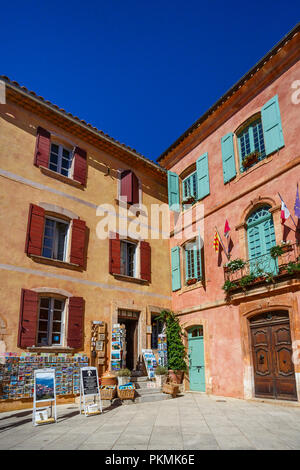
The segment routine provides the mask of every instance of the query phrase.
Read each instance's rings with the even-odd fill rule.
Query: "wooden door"
[[[292,359],[292,348],[290,332],[289,318],[287,312],[270,312],[254,317],[250,322],[254,371],[255,397],[270,398],[288,400],[297,400],[296,384],[295,379],[294,367]]]
[[[205,368],[204,349],[203,326],[198,326],[189,330],[188,334],[189,356],[189,370],[190,390],[196,391],[200,391],[205,392]]]

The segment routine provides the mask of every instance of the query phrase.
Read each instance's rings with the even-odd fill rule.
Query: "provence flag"
[[[296,199],[294,207],[295,217],[296,215],[299,219],[300,217],[300,201],[299,194],[298,185],[297,183],[297,188]]]
[[[214,241],[213,244],[216,252],[220,251],[219,250],[219,239],[217,231],[215,231]]]

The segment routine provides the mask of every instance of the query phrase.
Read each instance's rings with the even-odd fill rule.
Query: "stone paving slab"
[[[300,450],[300,407],[286,404],[249,401],[191,393],[187,393],[178,398],[161,402],[154,402],[103,408],[103,414],[87,417],[80,415],[78,405],[61,405],[57,407],[58,423],[39,426],[32,426],[32,410],[0,413],[0,450],[27,450],[144,450],[255,450],[259,449],[276,450]]]

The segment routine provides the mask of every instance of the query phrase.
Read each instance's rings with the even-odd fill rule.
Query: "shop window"
[[[45,217],[45,223],[43,243],[42,256],[53,259],[64,261],[66,260],[67,249],[67,245],[69,226],[68,222],[50,217]]]
[[[64,300],[58,299],[51,297],[41,297],[39,305],[39,316],[38,320],[37,341],[37,346],[61,346],[62,344],[63,325],[65,304]]]
[[[163,322],[160,321],[155,319],[155,318],[156,317],[152,318],[151,327],[152,325],[151,340],[151,349],[158,349],[158,335],[163,333]]]
[[[260,117],[253,121],[241,130],[237,135],[239,152],[240,164],[240,168],[242,172],[246,170],[254,165],[266,157],[263,129],[261,119]]]
[[[71,169],[72,164],[73,154],[72,150],[65,148],[62,144],[51,143],[50,155],[49,162],[49,169],[50,169],[63,175],[63,176],[70,177]]]
[[[137,248],[136,244],[126,241],[121,241],[121,259],[120,274],[133,277],[136,277],[136,248]]]

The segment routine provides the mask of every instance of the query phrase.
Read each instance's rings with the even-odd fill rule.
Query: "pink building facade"
[[[169,204],[175,208],[173,222],[190,211],[194,232],[190,235],[179,236],[175,225],[172,226],[170,245],[172,276],[172,304],[184,330],[188,361],[188,369],[185,379],[185,390],[201,391],[215,395],[248,399],[257,398],[300,400],[300,295],[299,259],[300,223],[294,212],[297,188],[300,178],[300,86],[300,29],[299,24],[171,146],[157,160],[169,172]],[[201,227],[201,248],[197,235],[197,210],[201,205],[204,217]],[[281,217],[281,197],[291,213],[283,225]],[[220,239],[219,250],[215,250],[214,241],[217,231]],[[230,229],[228,239],[224,235],[224,227],[227,219]]]

